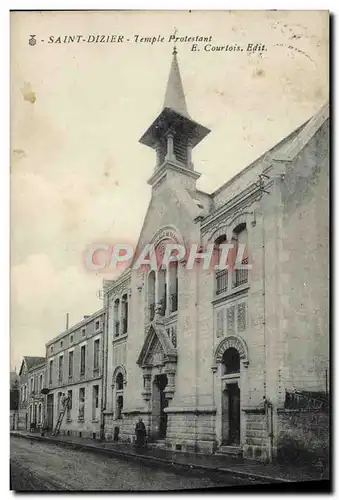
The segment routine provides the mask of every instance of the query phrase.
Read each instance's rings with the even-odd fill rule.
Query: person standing
[[[142,420],[142,418],[139,418],[139,420],[136,424],[135,430],[136,438],[136,444],[137,448],[145,447],[146,445],[146,429],[145,425]]]

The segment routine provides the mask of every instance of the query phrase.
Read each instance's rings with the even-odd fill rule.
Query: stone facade
[[[98,438],[100,434],[102,398],[103,349],[104,311],[101,310],[90,316],[85,316],[83,320],[50,341],[46,345],[46,385],[49,391],[46,397],[46,418],[49,431],[55,428],[62,406],[63,395],[70,398],[70,403],[64,416],[60,430],[61,434],[73,435],[85,437]]]
[[[119,439],[133,442],[136,419],[143,417],[150,442],[175,450],[209,453],[218,452],[237,454],[260,460],[271,460],[276,456],[282,429],[289,425],[281,416],[285,406],[286,391],[312,391],[320,395],[328,391],[329,350],[328,329],[328,147],[329,128],[328,106],[212,194],[203,193],[195,187],[199,176],[192,163],[192,149],[210,132],[192,120],[187,112],[177,61],[174,54],[168,86],[173,86],[162,112],[139,141],[156,150],[156,166],[149,183],[152,187],[151,199],[138,242],[138,249],[153,242],[159,249],[169,240],[187,245],[197,244],[203,254],[209,244],[219,245],[223,240],[245,245],[247,254],[242,263],[251,267],[218,272],[198,265],[189,270],[186,257],[180,260],[172,275],[171,269],[153,271],[131,267],[119,278],[105,287],[105,304],[107,324],[107,379],[104,416],[106,439],[113,439],[115,428],[119,429]]]

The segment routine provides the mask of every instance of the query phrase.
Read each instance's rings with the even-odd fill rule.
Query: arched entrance
[[[240,389],[239,385],[240,371],[240,357],[238,352],[235,348],[231,347],[224,352],[222,359],[222,363],[223,375],[225,382],[222,394],[222,443],[231,446],[236,446],[240,444]],[[232,378],[228,378],[226,377],[232,374]]]
[[[212,371],[218,375],[217,387],[220,387],[220,392],[217,398],[219,410],[218,411],[219,415],[218,419],[219,425],[218,438],[221,445],[237,447],[240,446],[242,439],[242,429],[241,402],[244,397],[243,393],[244,389],[244,376],[246,380],[246,374],[248,363],[248,352],[246,342],[239,336],[229,336],[222,340],[216,349]]]

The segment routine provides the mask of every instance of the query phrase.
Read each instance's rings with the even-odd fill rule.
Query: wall
[[[315,464],[319,461],[326,465],[329,460],[329,432],[330,426],[329,413],[319,410],[278,410],[277,421],[279,431],[277,438],[278,460],[290,462],[299,462],[304,465],[309,464]]]

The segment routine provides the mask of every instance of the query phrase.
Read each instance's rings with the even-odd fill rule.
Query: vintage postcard
[[[18,491],[178,491],[213,488],[235,491],[277,485],[279,491],[314,481],[311,487],[330,488],[329,235],[329,12],[323,11],[11,11],[11,385],[10,389],[11,489]]]

